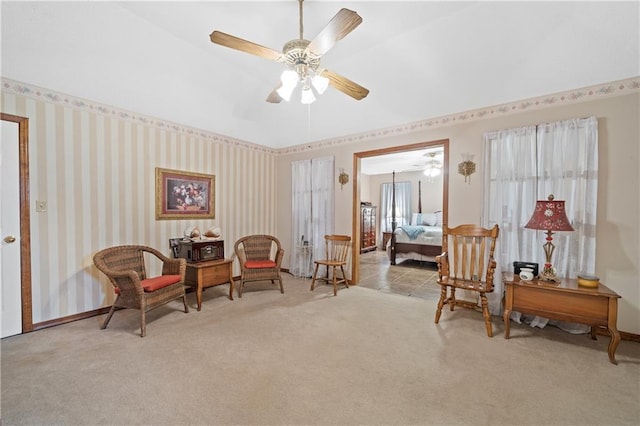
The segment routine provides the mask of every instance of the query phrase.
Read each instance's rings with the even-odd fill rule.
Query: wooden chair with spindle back
[[[499,232],[498,224],[489,229],[470,224],[465,224],[453,228],[443,225],[443,253],[436,257],[438,268],[438,278],[437,282],[441,287],[441,293],[434,322],[438,324],[444,305],[449,304],[451,312],[457,306],[476,309],[477,305],[469,301],[456,300],[456,289],[461,289],[478,293],[480,297],[483,316],[488,336],[492,338],[492,328],[486,293],[491,293],[494,289],[493,281],[496,264],[494,257],[494,251]]]
[[[337,296],[337,288],[338,284],[344,284],[348,289],[348,281],[343,267],[346,266],[351,247],[351,237],[347,235],[325,235],[325,259],[314,260],[315,266],[310,290],[313,291],[317,280],[320,280],[332,283],[333,287],[334,296]],[[320,266],[325,266],[327,270],[327,277],[318,277],[318,273]],[[336,276],[338,268],[341,273],[341,277]]]

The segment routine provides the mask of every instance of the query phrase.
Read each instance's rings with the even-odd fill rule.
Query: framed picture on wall
[[[213,175],[158,168],[156,168],[156,220],[181,219],[215,219],[215,176]]]

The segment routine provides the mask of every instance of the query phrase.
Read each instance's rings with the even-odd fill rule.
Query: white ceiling
[[[359,102],[331,88],[308,108],[292,98],[290,103],[270,104],[264,100],[277,83],[284,65],[210,43],[209,34],[215,29],[279,50],[285,42],[298,37],[298,5],[296,0],[281,1],[107,2],[2,2],[2,76],[113,106],[274,148],[280,148],[345,136],[489,106],[634,77],[640,75],[639,2],[584,2],[334,1],[310,0],[304,2],[304,37],[311,40],[343,6],[359,13],[364,22],[324,56],[321,65],[370,89],[370,95]]]

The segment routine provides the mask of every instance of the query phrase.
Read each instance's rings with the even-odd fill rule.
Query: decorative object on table
[[[179,254],[179,243],[181,240],[181,238],[170,238],[169,241],[169,245],[172,252],[173,258],[177,258],[179,257],[178,252]]]
[[[191,226],[191,225],[186,227],[183,233],[185,241],[186,240],[196,240],[201,238],[201,234],[199,228],[196,226]]]
[[[217,226],[212,226],[205,231],[204,236],[205,237],[209,239],[216,239],[221,238],[221,228]]]
[[[546,258],[544,268],[540,276],[540,280],[551,281],[558,281],[556,274],[556,270],[552,264],[552,256],[556,246],[552,243],[554,231],[574,231],[566,215],[564,201],[555,200],[553,195],[549,195],[547,200],[538,200],[531,218],[524,228],[539,230],[543,230],[547,232],[546,242],[543,246]]]
[[[186,259],[187,262],[193,262],[191,263],[207,261],[224,259],[224,241],[219,239],[217,240],[198,239],[194,240],[188,239],[179,240],[179,246],[178,257]]]
[[[341,169],[341,172],[338,177],[338,181],[341,185],[341,191],[343,187],[343,186],[349,182],[349,175],[343,170],[345,169]]]
[[[534,262],[515,261],[513,262],[514,268],[514,275],[519,275],[521,271],[523,268],[532,270],[534,277],[537,277],[539,272],[539,266],[538,264]]]
[[[464,176],[466,182],[470,183],[470,176],[476,172],[476,165],[473,161],[473,154],[467,153],[462,154],[463,160],[462,162],[458,164],[458,173]]]
[[[578,285],[582,287],[595,288],[599,287],[599,277],[591,275],[585,274],[578,274],[577,277]]]
[[[211,175],[173,170],[156,168],[156,220],[183,219],[215,219],[215,176]]]
[[[519,275],[520,279],[524,281],[532,281],[534,278],[533,269],[529,268],[521,268]]]

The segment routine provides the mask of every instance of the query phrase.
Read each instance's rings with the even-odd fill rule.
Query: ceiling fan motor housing
[[[301,39],[296,39],[287,42],[283,48],[284,63],[291,69],[295,70],[299,75],[301,80],[304,80],[308,74],[308,69],[310,69],[314,72],[317,70],[320,64],[320,57],[313,54],[306,49],[310,42],[309,40]]]

